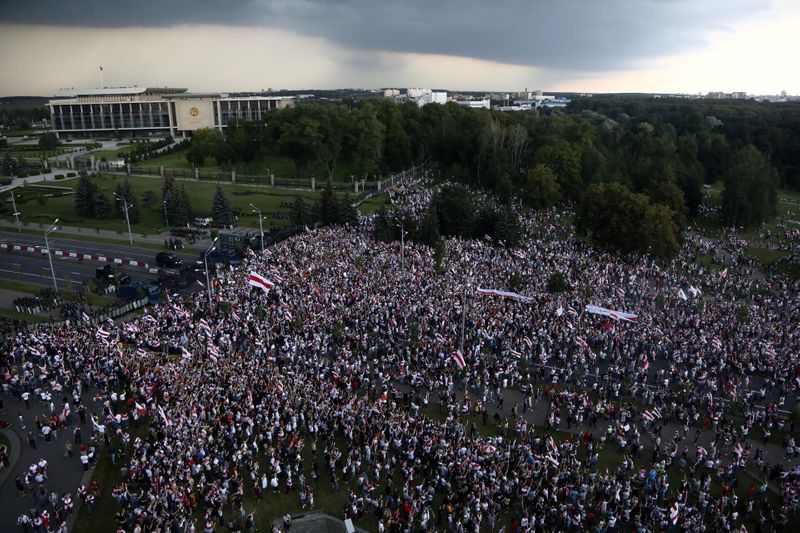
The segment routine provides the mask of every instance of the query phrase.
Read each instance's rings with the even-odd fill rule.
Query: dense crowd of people
[[[253,530],[259,515],[246,501],[268,502],[274,493],[296,493],[299,508],[314,508],[317,491],[346,492],[345,508],[325,510],[360,521],[370,514],[379,531],[723,530],[739,531],[748,519],[764,532],[785,527],[797,509],[800,478],[791,417],[800,384],[800,302],[797,281],[755,274],[734,234],[714,243],[690,234],[680,256],[669,265],[595,249],[573,236],[567,212],[522,213],[525,243],[513,251],[485,240],[446,239],[446,257],[438,269],[431,249],[412,243],[382,243],[371,239],[369,216],[359,228],[327,227],[303,233],[249,256],[243,267],[220,272],[210,306],[205,292],[172,300],[129,322],[91,327],[38,328],[5,341],[4,387],[10,395],[53,404],[52,413],[35,431],[72,431],[83,423],[91,432],[74,455],[89,470],[103,448],[126,458],[124,482],[112,489],[118,529],[130,532]],[[39,531],[55,530],[72,507],[63,502],[101,497],[99,487],[82,487],[79,495],[37,495]],[[414,183],[392,191],[392,202],[422,216],[431,200],[431,190]],[[555,271],[565,275],[571,290],[550,294],[545,287]],[[41,490],[36,467],[29,479],[18,479],[21,493]],[[249,271],[274,283],[268,292],[247,284]],[[745,499],[736,493],[744,469],[753,474]],[[697,255],[716,253],[719,264],[698,265]],[[478,288],[510,291],[510,298],[478,292]],[[606,315],[587,312],[587,304],[616,311]],[[770,503],[768,491],[778,491],[778,503]],[[46,511],[49,527],[40,527]]]

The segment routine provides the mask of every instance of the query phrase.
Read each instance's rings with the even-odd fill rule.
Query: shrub
[[[569,282],[565,276],[560,272],[553,272],[550,276],[547,283],[547,289],[549,293],[557,293],[569,291],[571,290],[571,286]]]
[[[59,175],[55,175],[55,179],[58,180],[64,179],[66,177],[62,174],[57,174]]]
[[[71,172],[66,174],[66,176],[70,178],[75,177],[78,175],[74,172]]]

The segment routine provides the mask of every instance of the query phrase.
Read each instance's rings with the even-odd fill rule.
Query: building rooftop
[[[56,93],[55,98],[74,98],[84,96],[117,96],[128,95],[151,94],[178,94],[187,92],[187,88],[151,87],[135,87],[119,87],[97,88],[75,88],[61,89]]]

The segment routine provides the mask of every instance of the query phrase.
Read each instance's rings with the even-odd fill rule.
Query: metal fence
[[[117,318],[135,310],[142,308],[148,304],[149,298],[145,297],[140,299],[129,302],[105,309],[98,315],[91,317],[87,325],[96,326],[105,322],[109,319]],[[52,328],[57,328],[70,325],[76,325],[74,320],[67,319],[59,321],[46,322],[35,324],[30,324],[26,327],[30,328],[40,326],[48,326]],[[78,323],[87,324],[81,321]]]

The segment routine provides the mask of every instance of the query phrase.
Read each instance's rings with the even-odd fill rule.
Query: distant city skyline
[[[313,89],[407,87],[432,87],[466,91],[511,91],[534,90],[599,93],[616,92],[673,93],[744,92],[757,95],[800,94],[800,71],[792,67],[792,53],[800,48],[800,4],[789,0],[560,0],[503,0],[489,4],[473,0],[370,2],[355,0],[284,2],[273,0],[176,0],[169,2],[142,0],[133,4],[112,4],[99,0],[17,2],[0,0],[0,46],[6,51],[0,59],[0,95],[51,95],[65,87],[99,87],[101,65],[106,86],[185,86],[197,91],[258,91],[264,89]]]

